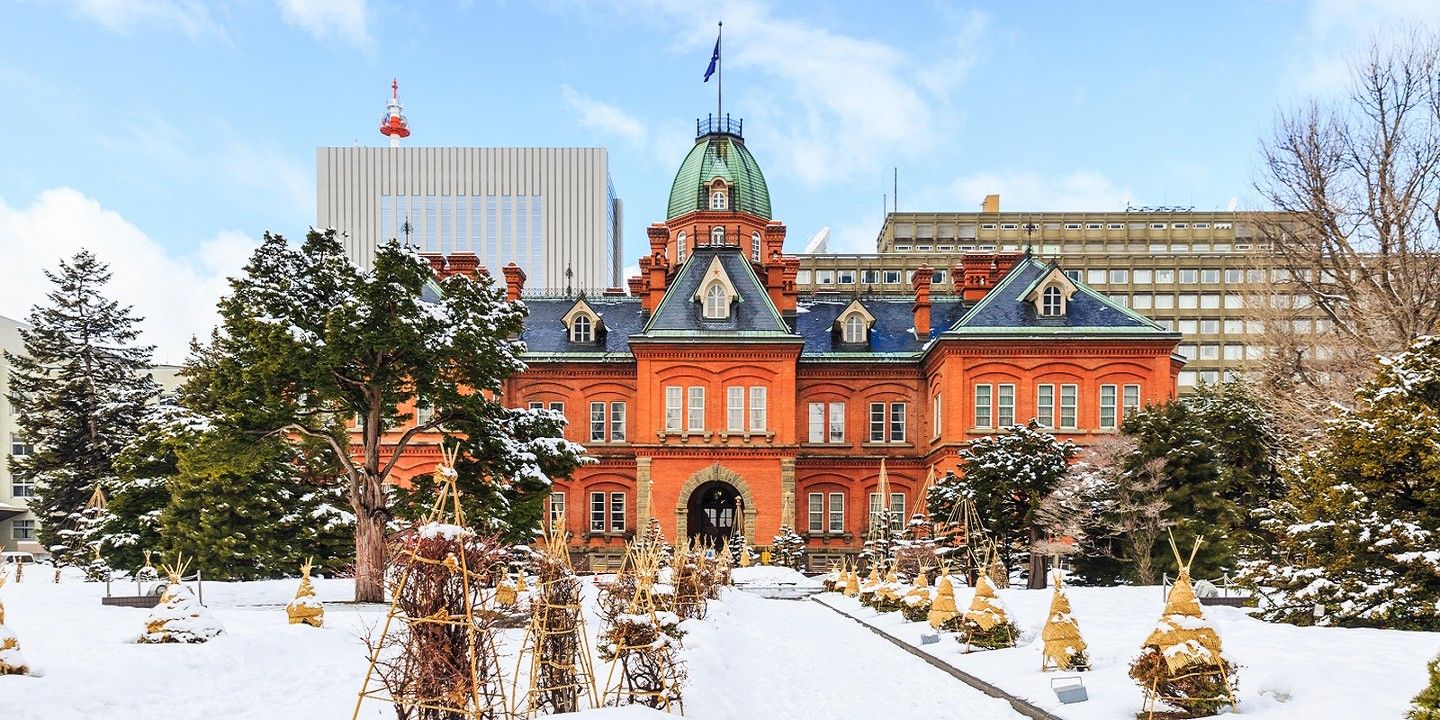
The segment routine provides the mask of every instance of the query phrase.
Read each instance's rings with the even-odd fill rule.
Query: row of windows
[[[842,270],[814,270],[814,284],[825,285],[852,285],[857,283],[873,285],[877,284],[898,285],[904,283],[912,273],[904,270],[871,270],[867,269],[857,270],[846,269]],[[802,270],[797,273],[796,284],[805,285],[811,284],[812,270]],[[944,284],[947,280],[949,274],[944,270],[933,270],[932,285]]]
[[[870,402],[869,407],[867,443],[903,443],[907,441],[907,423],[908,419],[907,404],[902,402]],[[808,404],[808,443],[845,443],[845,402],[813,402]]]
[[[1238,294],[1202,293],[1150,293],[1120,294],[1111,293],[1108,297],[1119,304],[1139,310],[1161,309],[1223,309],[1244,310],[1259,302],[1258,297]],[[1269,305],[1275,309],[1304,309],[1311,306],[1311,297],[1304,295],[1272,294],[1267,296]]]
[[[1107,268],[1086,270],[1086,283],[1092,285],[1117,284],[1171,284],[1177,281],[1181,284],[1219,284],[1223,275],[1226,284],[1251,283],[1259,284],[1267,282],[1265,271],[1260,269],[1216,268],[1148,269]],[[1270,273],[1272,282],[1284,282],[1289,276],[1277,270]]]
[[[687,251],[687,233],[681,230],[676,237],[676,264],[684,263]],[[755,262],[761,262],[762,242],[761,235],[757,230],[751,233],[751,259]],[[726,231],[724,227],[718,225],[711,228],[709,244],[718,246],[726,244]]]
[[[973,238],[977,225],[972,222],[954,222],[928,223],[896,222],[893,234],[897,241],[914,238],[923,240],[938,237],[942,239]],[[1062,221],[1048,221],[1040,224],[1011,222],[999,223],[992,222],[980,224],[980,228],[988,230],[1002,229],[1009,230],[1060,230]],[[1147,230],[1147,222],[1110,222],[1088,221],[1083,223],[1083,228],[1089,230]],[[1148,229],[1212,229],[1211,221],[1185,222],[1155,222],[1148,222]],[[1067,230],[1082,230],[1082,222],[1078,221],[1063,222],[1063,228]],[[1230,221],[1214,222],[1214,229],[1232,229],[1234,224]]]
[[[587,526],[592,533],[621,533],[626,531],[627,497],[625,492],[591,491],[589,495],[588,517]],[[845,494],[836,492],[829,493],[816,492],[808,494],[808,529],[811,534],[838,533],[845,532]],[[907,519],[906,493],[894,492],[889,495],[890,529],[897,532],[904,528]],[[562,491],[551,492],[549,503],[549,519],[551,524],[565,524],[566,494]],[[881,507],[880,494],[871,492],[869,496],[869,517],[872,524],[880,517]],[[15,539],[30,539],[19,537],[20,523],[29,523],[27,531],[33,535],[34,521],[16,521]]]
[[[744,387],[732,386],[726,388],[726,430],[732,432],[765,432],[767,428],[767,388],[763,386]],[[705,388],[700,386],[666,386],[665,391],[665,430],[673,432],[685,431],[698,432],[705,430]]]
[[[1052,428],[1077,429],[1078,384],[1058,384],[1049,384],[1036,384],[1035,389],[1035,418],[1040,425]],[[1016,386],[1012,384],[999,384],[981,383],[974,386],[974,428],[1005,428],[1016,424]],[[1099,387],[1098,428],[1111,429],[1118,427],[1121,419],[1117,411],[1117,399],[1126,415],[1140,406],[1140,384],[1119,385],[1102,383]]]
[[[474,252],[483,266],[494,268],[512,260],[518,261],[532,277],[544,277],[544,202],[541,196],[505,195],[464,196],[466,195],[381,195],[380,217],[381,237],[385,239],[395,238],[415,245],[425,251],[446,254],[462,251]]]

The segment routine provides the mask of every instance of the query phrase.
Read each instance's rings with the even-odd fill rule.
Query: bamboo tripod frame
[[[579,586],[571,565],[566,532],[553,527],[545,536],[545,561],[563,567],[564,576],[540,581],[532,605],[532,617],[519,655],[514,681],[518,683],[527,659],[529,663],[529,683],[522,708],[519,690],[514,691],[516,717],[533,718],[543,714],[573,712],[599,706],[583,610],[579,602]],[[575,604],[551,604],[552,586],[560,582],[576,582]],[[574,680],[548,685],[545,677],[551,673]],[[556,694],[567,697],[557,707],[553,700]],[[569,649],[563,652],[554,652],[556,648]]]
[[[468,568],[464,541],[459,544],[458,558],[452,555],[442,560],[421,557],[413,550],[409,552],[409,560],[394,591],[391,605],[374,648],[351,720],[358,720],[365,699],[387,702],[399,709],[442,711],[470,718],[508,717],[510,713],[506,701],[493,639],[488,630],[477,627],[471,590],[473,574]],[[397,619],[410,627],[432,624],[465,627],[468,652],[469,692],[460,691],[436,697],[393,696],[383,681],[371,688],[392,623]],[[459,574],[462,586],[463,612],[447,614],[441,611],[427,617],[411,617],[399,606],[406,586],[417,564],[442,565]],[[457,451],[446,451],[444,463],[436,468],[437,495],[424,524],[440,523],[448,516],[457,527],[466,527],[454,470]],[[480,682],[481,664],[490,681]]]
[[[636,591],[628,607],[628,614],[648,616],[657,636],[655,641],[640,645],[620,644],[615,649],[615,659],[611,662],[601,703],[606,706],[614,705],[645,704],[668,713],[674,711],[683,716],[684,712],[676,669],[676,660],[661,628],[655,605],[653,587],[657,580],[660,562],[658,554],[652,550],[637,550],[633,545],[627,549],[626,563],[636,575]],[[649,689],[636,686],[626,664],[627,658],[634,655],[644,656],[659,674],[659,689]]]

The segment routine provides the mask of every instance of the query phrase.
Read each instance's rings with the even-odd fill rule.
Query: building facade
[[[1062,263],[1070,277],[1182,334],[1178,352],[1188,361],[1178,380],[1182,392],[1201,382],[1212,384],[1233,377],[1264,358],[1278,323],[1285,323],[1285,334],[1324,333],[1328,322],[1310,306],[1309,298],[1272,264],[1268,244],[1259,228],[1277,221],[1268,214],[1248,212],[1204,212],[1160,210],[1044,213],[1000,212],[998,196],[989,196],[983,212],[901,212],[887,214],[874,254],[801,254],[797,285],[802,293],[822,298],[867,294],[904,294],[909,291],[905,279],[918,266],[949,267],[968,252],[1032,251],[1033,256]],[[949,278],[936,272],[935,285],[940,288]]]
[[[574,297],[535,296],[527,292],[522,267],[503,268],[511,297],[523,297],[530,312],[523,332],[528,370],[507,380],[503,393],[507,405],[561,411],[569,421],[566,434],[598,461],[557,482],[550,500],[551,519],[568,529],[579,552],[605,566],[619,561],[627,539],[656,517],[667,536],[719,541],[737,531],[764,547],[784,524],[806,537],[811,561],[819,564],[860,551],[875,512],[886,507],[907,516],[921,503],[927,474],[954,468],[962,443],[1035,418],[1063,438],[1085,443],[1115,433],[1127,412],[1174,397],[1182,360],[1172,353],[1181,337],[1070,277],[1056,263],[1019,251],[977,250],[944,267],[918,266],[903,276],[903,292],[838,296],[801,292],[796,282],[802,260],[782,253],[787,228],[772,218],[766,183],[735,122],[701,122],[696,143],[674,179],[666,220],[648,227],[649,252],[624,291]],[[889,482],[885,497],[880,494],[882,472]],[[438,270],[446,267],[445,258],[431,257]]]
[[[473,252],[487,268],[514,262],[526,269],[533,292],[597,291],[621,285],[622,203],[616,195],[608,170],[608,152],[603,148],[330,147],[317,149],[317,227],[334,227],[344,233],[347,253],[355,263],[368,267],[379,244],[393,238],[416,245],[426,253]]]

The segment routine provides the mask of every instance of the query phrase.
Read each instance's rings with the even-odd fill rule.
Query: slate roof
[[[525,303],[529,311],[520,339],[526,343],[528,360],[543,356],[561,354],[598,360],[630,355],[628,336],[641,332],[644,324],[641,314],[642,305],[639,297],[622,296],[616,297],[585,297],[585,302],[602,318],[606,331],[603,343],[572,343],[568,331],[561,320],[577,302],[577,298],[526,298]]]
[[[794,332],[776,310],[756,273],[738,247],[699,247],[690,255],[647,324],[641,317],[642,299],[628,296],[584,298],[602,318],[606,331],[602,343],[571,343],[562,319],[578,298],[526,298],[529,314],[521,338],[527,345],[526,359],[625,360],[631,357],[630,341],[678,339],[803,342],[802,360],[867,361],[914,361],[936,338],[1023,337],[1151,337],[1177,340],[1179,336],[1078,282],[1063,317],[1040,317],[1024,296],[1056,265],[1025,257],[979,302],[968,303],[948,293],[931,295],[931,336],[917,339],[914,330],[913,297],[890,295],[856,296],[842,295],[799,299]],[[738,295],[729,319],[717,321],[702,318],[702,303],[694,299],[712,261],[718,257]],[[857,299],[875,319],[867,344],[846,344],[834,324],[846,307]]]
[[[690,212],[709,209],[708,183],[718,176],[732,184],[731,202],[729,210],[744,212],[767,219],[772,217],[768,187],[759,166],[738,135],[717,132],[701,136],[681,165],[672,184],[666,219],[673,219]]]
[[[958,320],[968,307],[960,299],[952,296],[932,296],[931,319],[931,336],[923,339],[917,338],[914,330],[913,297],[889,295],[802,299],[798,304],[796,321],[797,331],[806,341],[801,357],[820,356],[873,357],[879,354],[910,355],[921,352],[928,341]],[[834,329],[835,322],[852,300],[858,300],[876,319],[870,331],[868,345],[845,344]]]
[[[1056,266],[1027,256],[1023,258],[972,308],[945,335],[997,335],[1034,337],[1053,336],[1084,336],[1149,335],[1178,338],[1179,332],[1168,331],[1149,319],[1111,300],[1102,294],[1076,281],[1077,292],[1066,302],[1066,315],[1055,317],[1039,316],[1034,305],[1024,299],[1027,293]]]
[[[643,332],[646,337],[679,336],[701,338],[776,337],[793,335],[770,300],[767,292],[749,262],[736,246],[700,246],[695,248],[675,277]],[[705,273],[717,257],[739,298],[732,304],[730,317],[721,321],[702,318],[702,303],[694,300],[705,278]]]

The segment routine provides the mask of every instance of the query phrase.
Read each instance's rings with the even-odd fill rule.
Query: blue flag
[[[704,76],[704,82],[707,82],[716,71],[720,56],[720,39],[717,38],[713,54]]]

